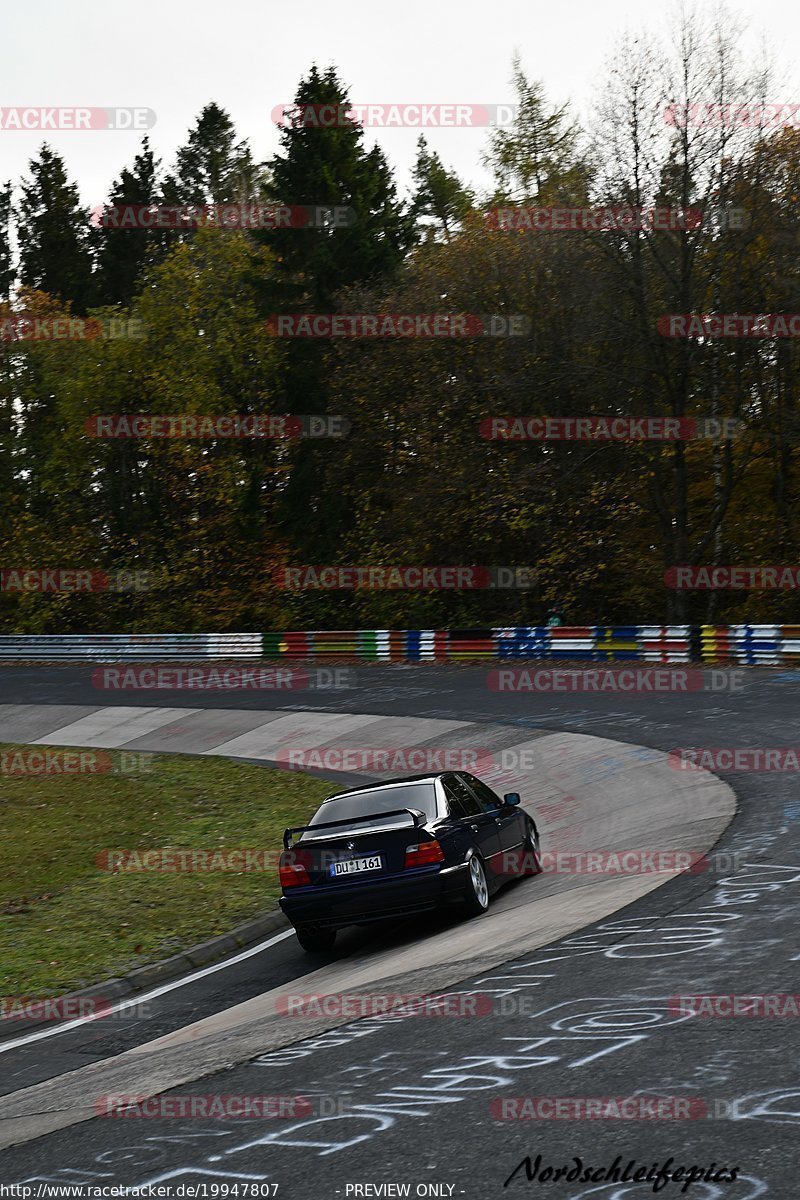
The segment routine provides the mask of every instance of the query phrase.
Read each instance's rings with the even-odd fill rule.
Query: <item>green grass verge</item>
[[[106,849],[280,849],[284,827],[303,823],[332,788],[331,783],[298,773],[281,772],[221,758],[146,755],[149,770],[138,774],[0,775],[0,996],[40,996],[64,993],[166,957],[273,908],[280,890],[276,870],[153,873],[109,872],[97,867],[96,856]],[[9,753],[32,749],[0,744],[7,765]]]

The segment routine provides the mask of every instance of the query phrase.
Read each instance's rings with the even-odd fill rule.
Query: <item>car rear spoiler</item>
[[[346,827],[359,824],[379,818],[386,818],[405,814],[411,817],[414,827],[417,828],[426,822],[426,815],[421,811],[408,808],[404,808],[337,821],[324,823],[301,827],[289,828],[285,830],[283,840],[285,850],[291,849],[293,835],[307,832]]]

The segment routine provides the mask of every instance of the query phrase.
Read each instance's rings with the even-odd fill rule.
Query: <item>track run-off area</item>
[[[659,850],[709,856],[705,868],[676,876],[655,870],[613,875],[554,871],[504,888],[482,918],[419,917],[385,928],[348,931],[331,955],[308,957],[285,927],[246,951],[130,998],[103,1020],[0,1033],[0,1178],[4,1184],[146,1187],[206,1184],[209,1197],[225,1184],[302,1200],[351,1195],[547,1195],[567,1199],[637,1200],[655,1191],[635,1170],[673,1161],[669,1171],[705,1168],[689,1185],[670,1179],[658,1194],[705,1200],[797,1196],[796,1149],[800,1111],[797,1019],[783,1009],[719,1005],[697,1016],[679,1007],[676,996],[775,997],[797,990],[800,796],[797,774],[787,771],[708,772],[676,769],[673,752],[692,747],[787,748],[798,742],[800,673],[759,668],[709,675],[709,689],[682,693],[534,693],[491,690],[488,666],[360,666],[345,673],[346,687],[314,686],[286,692],[98,692],[94,666],[0,667],[0,741],[231,756],[274,764],[288,749],[478,748],[497,764],[481,775],[498,791],[517,790],[540,827],[544,852]],[[116,1095],[303,1098],[275,1117],[220,1118],[176,1104],[148,1117],[97,1117],[98,1100]],[[287,1013],[290,997],[357,994],[460,996],[437,1016]],[[535,1180],[516,1170],[526,1155],[541,1157]],[[346,786],[370,776],[366,772],[329,775]],[[547,1168],[576,1167],[581,1170],[548,1179]],[[622,1110],[608,1102],[639,1097],[639,1105]]]

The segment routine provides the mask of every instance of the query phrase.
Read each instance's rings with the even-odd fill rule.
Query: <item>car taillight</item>
[[[306,850],[289,850],[282,852],[279,863],[279,874],[281,886],[284,890],[296,886],[309,885],[311,881],[307,870],[311,865],[311,853]]]
[[[416,845],[411,845],[406,848],[404,867],[405,869],[433,864],[444,860],[444,854],[438,840],[433,839]]]

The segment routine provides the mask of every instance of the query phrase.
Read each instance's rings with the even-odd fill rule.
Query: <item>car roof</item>
[[[364,784],[337,792],[325,798],[324,803],[352,794],[366,792],[386,790],[410,783],[434,783],[443,777],[455,773],[451,771],[402,777],[373,784]]]

